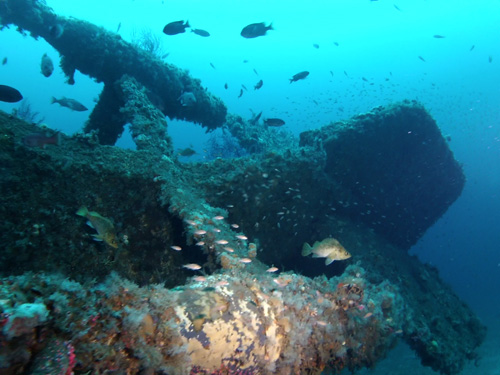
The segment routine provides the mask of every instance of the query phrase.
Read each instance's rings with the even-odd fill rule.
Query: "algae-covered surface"
[[[117,284],[132,282],[143,286],[157,284],[185,291],[189,309],[181,303],[168,304],[176,316],[153,317],[150,305],[141,306],[143,325],[169,321],[169,332],[185,342],[175,351],[185,360],[189,357],[191,373],[220,371],[218,367],[262,373],[294,371],[372,367],[398,339],[404,339],[421,358],[424,364],[451,374],[460,370],[468,359],[475,360],[474,348],[483,340],[484,329],[472,313],[439,278],[436,270],[422,264],[365,224],[335,211],[327,204],[329,195],[336,193],[349,198],[349,190],[321,175],[321,168],[311,168],[317,161],[318,151],[313,149],[257,154],[243,158],[185,165],[152,149],[134,151],[99,145],[90,133],[63,138],[60,145],[37,148],[25,147],[23,137],[41,129],[2,113],[2,194],[5,198],[1,208],[5,220],[2,224],[2,271],[4,275],[19,275],[20,280],[5,278],[5,318],[15,313],[21,302],[34,301],[53,312],[52,299],[64,292],[52,288],[49,296],[41,287],[46,281],[28,279],[37,292],[22,289],[31,296],[11,299],[12,287],[25,280],[21,275],[31,271],[59,274],[82,283],[82,292],[94,282],[104,281],[110,272],[116,272],[129,280],[115,279]],[[322,261],[301,257],[302,243],[332,236],[336,237],[353,257],[326,268]],[[44,319],[26,331],[42,326],[49,337],[70,342],[78,359],[96,355],[88,346],[98,332],[80,341],[73,337],[72,329],[62,334]],[[318,343],[324,342],[313,329],[347,324],[344,330],[329,332],[340,346],[329,349],[316,345],[315,360],[310,363],[296,353],[308,346],[310,333]],[[139,361],[108,355],[113,366],[159,367],[179,368],[177,360],[157,354],[139,355]],[[89,227],[78,213],[82,206],[88,207],[97,217],[112,225],[117,245],[94,241],[100,226]],[[325,273],[329,276],[354,275],[355,281],[338,281],[321,290],[308,284],[322,281],[307,279]],[[120,293],[113,310],[130,312],[138,307]],[[237,337],[227,336],[224,345],[218,346],[216,336],[234,326]],[[140,351],[155,351],[159,341],[146,340],[147,349],[135,348],[139,341],[126,344]],[[198,275],[196,291],[183,287],[193,274]],[[8,354],[14,368],[25,366],[14,354]],[[369,297],[365,288],[379,288],[381,295]],[[277,274],[266,272],[267,265],[281,265]],[[91,362],[80,362],[80,372],[92,369]],[[363,271],[348,271],[345,267],[356,264],[363,266]],[[88,313],[93,317],[105,314],[97,308]],[[244,366],[241,358],[243,354],[254,361]],[[56,325],[71,323],[55,317]],[[368,321],[377,325],[372,328],[362,328]],[[76,308],[81,310],[83,301],[75,301]],[[269,349],[261,338],[272,340]],[[226,314],[233,306],[243,309]],[[323,312],[326,306],[333,306],[330,313]],[[237,353],[238,362],[227,350]],[[462,337],[470,337],[468,342],[459,342]],[[307,319],[300,315],[310,309]],[[127,341],[121,332],[119,342]],[[262,313],[270,322],[262,322]],[[127,321],[134,318],[119,315]]]
[[[280,118],[261,120],[256,112],[249,121],[228,112],[224,103],[187,72],[123,40],[119,35],[79,19],[59,16],[43,2],[31,0],[4,0],[0,5],[1,22],[45,39],[61,54],[61,67],[70,84],[74,84],[75,69],[105,84],[83,131],[70,136],[0,111],[0,373],[5,374],[320,374],[372,370],[391,351],[440,373],[452,375],[479,361],[478,349],[485,337],[485,327],[470,309],[439,276],[437,269],[408,254],[409,250],[462,193],[466,177],[433,118],[419,102],[406,100],[305,132],[298,137],[275,128],[285,123]],[[245,149],[238,157],[218,157],[207,162],[183,163],[180,157],[195,153],[191,148],[175,153],[165,117],[190,120],[210,130],[221,127],[224,135]],[[313,257],[303,257],[302,246],[319,242],[337,244],[345,256],[314,252]],[[112,146],[128,123],[135,150]],[[206,31],[193,28],[194,34],[206,37]],[[403,367],[386,371],[410,371]]]

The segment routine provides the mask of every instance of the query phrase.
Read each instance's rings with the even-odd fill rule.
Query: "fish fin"
[[[51,99],[51,104],[57,103],[57,99],[56,98],[52,96]]]
[[[86,206],[81,206],[83,207],[80,207],[76,213],[77,215],[85,217],[86,215],[87,217],[88,211],[88,210]]]
[[[190,24],[189,26],[189,21],[187,20],[184,26],[187,27],[191,28]]]
[[[90,227],[94,229],[95,229],[94,225],[89,221],[87,221],[86,224]]]
[[[320,258],[323,256],[313,253],[312,256],[314,258]]]
[[[310,245],[308,243],[304,243],[301,254],[303,255],[301,256],[307,256],[311,254],[312,253],[312,249]]]
[[[335,261],[335,260],[336,259],[327,257],[325,261],[325,265],[329,265]]]
[[[272,21],[269,26],[266,28],[269,30],[275,30],[272,25]]]
[[[103,238],[99,235],[92,235],[94,241],[102,242],[103,240]]]

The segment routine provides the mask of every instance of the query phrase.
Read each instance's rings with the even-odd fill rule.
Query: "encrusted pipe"
[[[48,363],[47,353],[54,353],[60,362],[82,373],[126,370],[130,373],[209,374],[302,374],[320,373],[324,368],[339,371],[344,368],[356,369],[371,365],[385,354],[401,333],[402,302],[395,287],[386,282],[373,286],[364,277],[363,269],[351,265],[341,277],[331,279],[321,278],[311,279],[291,273],[276,275],[267,274],[255,275],[242,271],[235,275],[227,273],[198,278],[185,286],[169,290],[157,285],[141,288],[112,274],[105,283],[86,287],[57,276],[27,274],[5,278],[0,281],[0,356],[5,359],[0,370],[25,369],[29,363]],[[11,321],[17,318],[16,313],[25,300],[35,300],[39,311],[50,311],[48,319],[38,319],[36,325],[24,314],[26,329],[13,333]],[[65,350],[51,350],[54,342],[63,343],[57,346]],[[20,357],[30,348],[36,348],[32,353]]]

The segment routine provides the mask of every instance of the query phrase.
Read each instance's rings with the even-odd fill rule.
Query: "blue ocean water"
[[[117,32],[128,42],[145,30],[161,39],[166,61],[187,70],[211,92],[222,99],[230,112],[249,118],[253,112],[263,112],[263,117],[279,117],[286,121],[285,129],[295,134],[368,111],[374,107],[406,99],[415,99],[422,103],[436,120],[443,134],[450,137],[450,147],[458,161],[462,164],[468,180],[462,195],[411,251],[423,261],[435,265],[443,277],[484,321],[500,320],[500,114],[500,1],[398,0],[385,1],[353,0],[308,1],[164,0],[46,0],[58,14],[83,19]],[[16,87],[43,118],[48,127],[70,134],[81,130],[90,112],[74,112],[50,103],[51,96],[75,98],[91,110],[103,86],[77,72],[74,86],[67,85],[59,63],[58,53],[45,41],[22,36],[13,27],[0,31],[0,60],[7,56],[7,63],[0,66],[0,83]],[[168,127],[176,148],[193,147],[198,153],[189,160],[203,160],[208,136],[198,125],[171,120]],[[211,37],[203,38],[190,32],[173,36],[162,34],[166,22],[188,20],[191,26],[209,31]],[[243,39],[239,33],[245,25],[255,22],[272,23],[274,29],[265,36],[253,39]],[[52,58],[57,68],[48,79],[40,73],[40,59],[45,52]],[[311,73],[307,79],[291,84],[288,79],[304,69]],[[0,109],[9,112],[20,105],[0,102]],[[125,133],[119,143],[123,147],[133,147]],[[264,85],[258,91],[253,88],[261,78]],[[243,85],[248,89],[238,98]]]

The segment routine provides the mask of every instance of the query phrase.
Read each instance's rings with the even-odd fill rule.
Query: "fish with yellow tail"
[[[91,227],[97,231],[97,234],[92,237],[98,241],[103,241],[114,248],[118,248],[118,242],[114,227],[112,222],[108,219],[93,211],[88,211],[87,207],[83,206],[75,213],[78,215],[87,218],[88,222],[86,223]]]
[[[350,258],[351,254],[339,243],[339,241],[333,238],[327,238],[323,240],[315,242],[312,247],[307,243],[304,243],[302,250],[302,256],[307,256],[313,253],[313,258],[326,258],[325,263],[327,265],[331,264],[334,260],[344,260]]]

